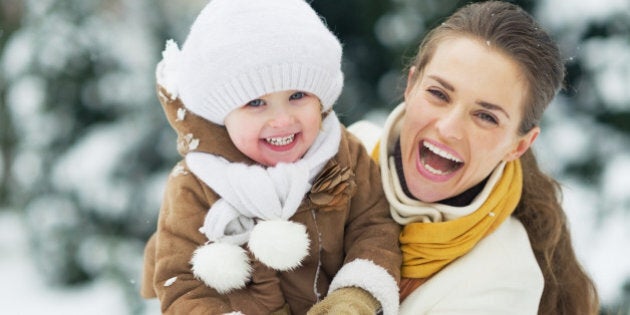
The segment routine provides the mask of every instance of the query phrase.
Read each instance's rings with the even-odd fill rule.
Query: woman
[[[385,191],[395,220],[404,226],[400,239],[403,258],[401,289],[401,314],[596,314],[599,307],[596,289],[577,261],[572,247],[566,220],[559,198],[559,184],[540,171],[530,147],[540,132],[539,120],[563,81],[564,69],[557,46],[526,12],[513,4],[491,1],[464,6],[426,36],[410,69],[403,103],[390,114],[379,143],[373,152],[380,163]]]

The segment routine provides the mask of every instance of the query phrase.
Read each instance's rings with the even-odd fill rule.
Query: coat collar
[[[251,165],[255,162],[242,153],[235,147],[230,138],[225,127],[211,122],[195,114],[188,110],[179,98],[172,98],[170,94],[162,87],[158,85],[158,96],[165,114],[171,126],[177,133],[177,148],[180,155],[184,156],[189,152],[202,152],[220,156],[232,162],[238,162]]]

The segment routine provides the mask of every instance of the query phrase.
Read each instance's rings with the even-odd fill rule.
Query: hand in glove
[[[289,307],[288,304],[285,304],[283,307],[271,313],[270,315],[291,315],[291,312]]]
[[[355,315],[374,315],[381,306],[379,302],[368,292],[358,287],[345,287],[332,292],[325,298],[313,306],[307,313],[307,315],[322,315],[326,314]]]

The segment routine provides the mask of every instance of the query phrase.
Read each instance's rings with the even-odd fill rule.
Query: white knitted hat
[[[178,55],[172,65],[162,65],[176,78],[170,78],[170,92],[181,99],[185,106],[194,113],[221,126],[228,113],[252,100],[269,93],[286,90],[298,90],[312,93],[320,99],[324,111],[330,109],[339,96],[343,85],[343,74],[341,70],[342,47],[336,36],[329,30],[309,4],[302,0],[211,0],[195,20],[180,53],[173,54],[174,49],[168,45],[164,55],[166,60],[167,54]]]

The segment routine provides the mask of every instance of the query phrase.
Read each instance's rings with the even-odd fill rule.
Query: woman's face
[[[518,65],[507,56],[483,42],[467,37],[448,37],[437,45],[432,58],[414,82],[410,82],[414,69],[410,71],[405,96],[406,111],[403,119],[400,139],[404,174],[409,191],[418,199],[427,202],[439,201],[460,194],[485,179],[501,161],[509,161],[517,158],[526,151],[539,133],[536,127],[525,135],[519,135],[517,131],[521,120],[527,88],[527,83]]]

